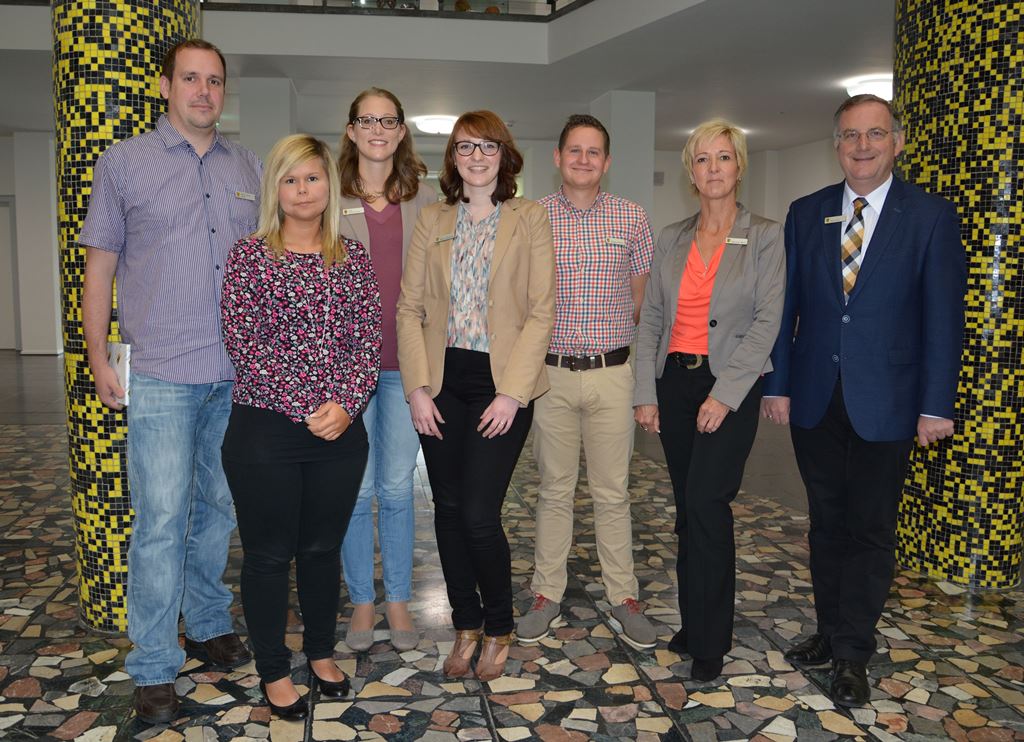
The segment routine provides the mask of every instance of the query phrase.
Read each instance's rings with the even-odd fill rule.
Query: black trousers
[[[435,527],[439,554],[452,612],[452,621],[457,630],[484,628],[487,635],[498,636],[510,633],[514,630],[511,582],[511,565],[509,545],[501,521],[501,509],[515,466],[531,426],[533,405],[518,410],[508,432],[490,439],[485,438],[476,430],[483,412],[494,399],[495,388],[490,369],[489,354],[450,347],[446,352],[442,388],[434,401],[445,422],[440,428],[443,440],[426,435],[420,438],[435,506]]]
[[[913,440],[874,442],[862,439],[852,428],[843,399],[841,382],[837,382],[830,404],[822,421],[813,430],[790,426],[798,466],[808,494],[810,563],[819,633],[830,638],[835,658],[867,663],[876,650],[875,629],[889,591],[895,565],[895,537],[897,513]]]
[[[686,650],[693,658],[710,659],[721,657],[731,648],[734,613],[735,577],[735,547],[731,503],[739,490],[745,464],[756,434],[761,394],[761,379],[757,380],[737,411],[727,414],[718,430],[713,433],[698,433],[696,428],[697,412],[716,382],[706,362],[696,369],[685,369],[669,359],[657,384],[661,437],[675,496],[678,553],[676,565],[679,607],[686,640]]]
[[[304,625],[303,649],[308,659],[315,660],[333,656],[340,588],[340,547],[354,506],[368,456],[368,442],[362,419],[357,417],[341,437],[329,442],[312,435],[303,423],[295,424],[282,414],[235,404],[233,408],[222,448],[223,467],[232,493],[243,550],[241,597],[258,673],[266,683],[289,675],[291,652],[284,642],[287,623],[290,563],[295,560],[298,599]]]

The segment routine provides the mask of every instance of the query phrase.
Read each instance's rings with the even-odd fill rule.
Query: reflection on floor
[[[562,609],[570,624],[539,645],[513,648],[507,676],[483,687],[474,680],[448,682],[439,671],[452,639],[423,470],[417,476],[418,507],[414,613],[425,633],[417,649],[399,654],[389,645],[382,618],[377,642],[370,651],[354,655],[338,644],[339,665],[353,677],[353,695],[342,701],[307,695],[313,713],[305,724],[278,721],[261,702],[253,665],[226,674],[189,659],[176,683],[185,701],[180,720],[153,728],[133,718],[130,706],[132,684],[121,668],[129,642],[91,635],[77,625],[73,531],[69,505],[65,432],[62,426],[0,424],[0,733],[13,739],[158,740],[471,740],[598,740],[831,739],[836,738],[998,740],[1024,739],[1024,592],[974,596],[903,573],[896,579],[879,632],[880,651],[871,666],[872,703],[851,712],[834,708],[824,693],[825,671],[797,672],[783,660],[782,650],[813,625],[806,547],[806,515],[771,498],[770,486],[749,480],[734,508],[739,559],[735,644],[719,681],[702,685],[688,680],[690,661],[664,648],[678,624],[673,576],[672,496],[663,465],[637,452],[633,464],[635,558],[642,596],[663,640],[658,650],[640,654],[623,643],[609,627],[596,559],[591,510],[585,481],[578,492],[576,543],[570,557],[570,586]],[[512,546],[518,609],[528,607],[537,477],[528,446],[520,462],[506,505],[505,522]],[[293,676],[302,689],[308,687],[303,655],[296,651]],[[299,650],[301,618],[290,615],[289,644]],[[235,541],[227,582],[237,587],[240,555]]]

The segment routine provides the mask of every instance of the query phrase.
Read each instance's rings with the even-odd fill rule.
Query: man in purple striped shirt
[[[128,472],[134,516],[128,560],[128,633],[134,645],[125,664],[136,685],[134,705],[138,717],[155,724],[175,719],[179,705],[173,684],[186,656],[178,642],[178,614],[185,616],[187,650],[220,666],[235,667],[248,661],[251,655],[233,630],[229,609],[233,597],[222,581],[229,537],[235,525],[232,501],[221,466],[220,449],[231,406],[232,366],[221,341],[219,305],[225,260],[234,241],[256,230],[261,163],[252,152],[225,139],[216,128],[224,103],[225,64],[222,53],[206,41],[188,39],[172,48],[164,60],[159,88],[169,107],[153,131],[114,144],[97,160],[89,211],[78,241],[87,248],[82,318],[89,362],[102,404],[120,410],[124,393],[105,353],[112,307],[112,279],[117,276],[119,333],[131,346],[130,403],[128,407]]]

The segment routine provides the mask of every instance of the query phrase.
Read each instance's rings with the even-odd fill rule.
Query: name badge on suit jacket
[[[441,235],[435,238],[435,244],[438,244],[447,241],[453,240],[455,236],[454,232],[449,234]]]
[[[342,210],[342,215],[345,216],[360,214],[364,214],[365,210],[364,207],[353,207],[351,208],[346,208]]]
[[[734,237],[727,237],[724,244],[737,245],[748,245],[748,238]]]
[[[842,223],[846,221],[848,217],[845,215],[838,215],[834,216],[829,216],[824,218],[824,224]]]

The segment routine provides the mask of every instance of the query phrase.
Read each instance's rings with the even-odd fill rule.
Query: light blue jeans
[[[234,631],[229,611],[233,596],[222,581],[227,559],[229,537],[235,525],[233,504],[221,465],[221,447],[230,412],[232,383],[176,384],[133,373],[128,411],[128,475],[134,515],[128,558],[128,586],[127,599],[128,633],[134,647],[126,658],[125,668],[138,687],[173,682],[186,657],[178,642],[178,614],[184,615],[187,637],[200,642]]]
[[[381,371],[376,391],[362,415],[370,445],[366,469],[341,551],[345,579],[352,604],[374,603],[374,540],[372,502],[375,495],[378,503],[378,529],[386,602],[403,602],[411,599],[415,510],[413,496],[413,477],[420,443],[405,399],[399,370]]]

